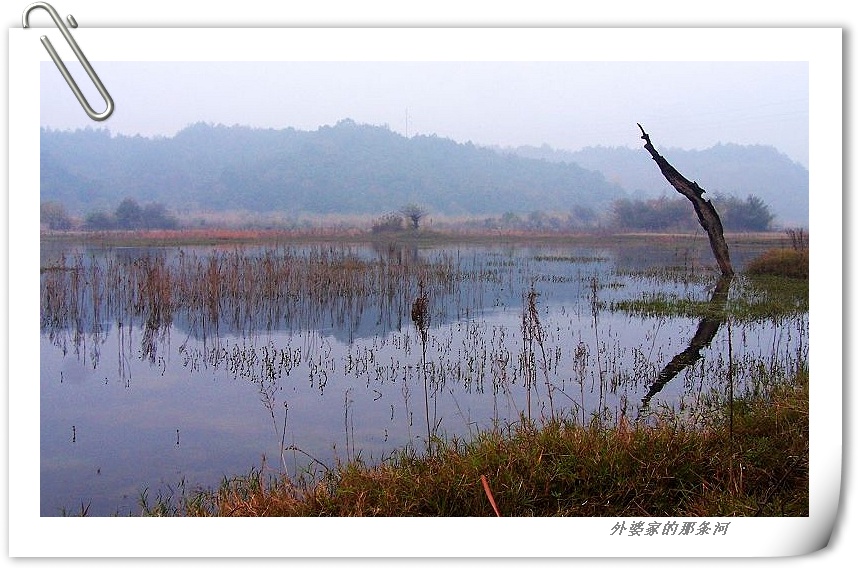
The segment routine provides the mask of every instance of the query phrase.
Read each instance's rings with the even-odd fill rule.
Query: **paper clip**
[[[85,56],[73,38],[57,12],[50,4],[43,2],[37,2],[28,6],[23,13],[23,28],[29,28],[28,20],[30,12],[40,7],[47,11],[81,63],[100,94],[107,104],[106,111],[98,113],[91,107],[73,78],[55,50],[47,36],[41,36],[41,40],[55,64],[87,114],[92,120],[103,121],[111,115],[114,109],[114,102]],[[76,28],[77,24],[72,15],[67,16],[70,27]]]

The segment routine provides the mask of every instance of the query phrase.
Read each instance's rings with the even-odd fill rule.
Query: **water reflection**
[[[693,336],[686,349],[678,354],[659,372],[657,377],[641,400],[641,411],[648,410],[651,398],[660,392],[664,387],[683,370],[697,362],[701,357],[702,350],[709,346],[722,324],[726,319],[725,308],[733,275],[721,275],[718,280],[707,306],[707,315],[701,319]]]

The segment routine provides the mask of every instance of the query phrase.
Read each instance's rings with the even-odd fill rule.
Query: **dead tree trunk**
[[[656,151],[643,127],[637,123],[642,133],[642,138],[645,142],[644,148],[648,151],[659,167],[662,173],[669,183],[681,194],[690,200],[697,215],[700,225],[706,230],[713,253],[723,275],[730,276],[734,274],[729,255],[728,247],[723,234],[723,227],[719,215],[710,201],[702,197],[704,190],[695,182],[691,182],[683,176]]]

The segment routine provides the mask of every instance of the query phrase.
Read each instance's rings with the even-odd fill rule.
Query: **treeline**
[[[62,204],[50,201],[41,203],[40,220],[42,226],[51,230],[68,230],[72,229],[93,230],[129,230],[152,229],[174,229],[179,228],[179,223],[176,217],[168,212],[166,206],[160,203],[149,203],[142,206],[135,200],[131,198],[126,198],[111,212],[98,210],[90,212],[86,215],[82,222],[75,221]]]
[[[656,199],[640,200],[622,199],[613,203],[611,226],[627,230],[659,231],[674,230],[692,230],[698,227],[698,220],[689,201],[683,197],[671,198],[662,197]],[[757,196],[751,195],[744,199],[731,196],[714,196],[712,202],[720,217],[725,230],[730,231],[766,231],[770,229],[774,216],[765,202]]]
[[[606,211],[599,212],[590,207],[575,205],[563,213],[535,210],[525,214],[509,211],[501,215],[466,219],[438,218],[434,229],[464,229],[476,231],[567,232],[607,229],[623,231],[692,231],[698,229],[698,221],[690,203],[682,197],[662,198],[643,200],[622,199],[614,201]],[[96,231],[107,230],[168,229],[196,227],[203,225],[214,227],[219,223],[188,219],[182,222],[168,211],[165,205],[156,202],[140,205],[134,199],[126,198],[111,212],[99,210],[89,212],[81,219],[75,219],[57,202],[43,202],[41,206],[41,223],[44,228],[59,231],[75,229]],[[732,196],[712,198],[726,231],[770,231],[774,217],[767,203],[753,195],[743,199]],[[385,213],[368,220],[354,219],[346,229],[368,230],[373,234],[395,233],[407,230],[416,231],[423,227],[421,220],[429,218],[430,209],[416,204],[408,204],[396,211]],[[269,225],[265,228],[293,229],[300,224],[295,220]],[[235,228],[236,223],[225,219],[219,225]]]
[[[440,228],[497,231],[542,232],[556,233],[608,229],[623,231],[676,231],[687,232],[699,229],[699,222],[691,204],[683,197],[670,198],[662,197],[655,199],[622,199],[614,201],[606,212],[599,212],[586,206],[574,205],[565,213],[553,213],[537,210],[524,214],[509,211],[501,215],[468,220],[440,221],[435,227]],[[733,196],[719,196],[712,199],[721,219],[725,230],[739,232],[763,232],[771,230],[774,217],[768,205],[761,199],[752,195],[744,199]],[[372,233],[398,232],[404,229],[406,219],[398,212],[384,214],[372,221]]]

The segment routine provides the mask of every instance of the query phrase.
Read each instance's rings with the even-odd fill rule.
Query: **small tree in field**
[[[118,228],[125,229],[140,229],[143,225],[143,211],[139,204],[132,198],[125,198],[117,207],[114,216]]]
[[[400,211],[411,223],[412,230],[418,231],[420,220],[425,216],[427,212],[425,208],[416,204],[410,204],[403,207]]]

